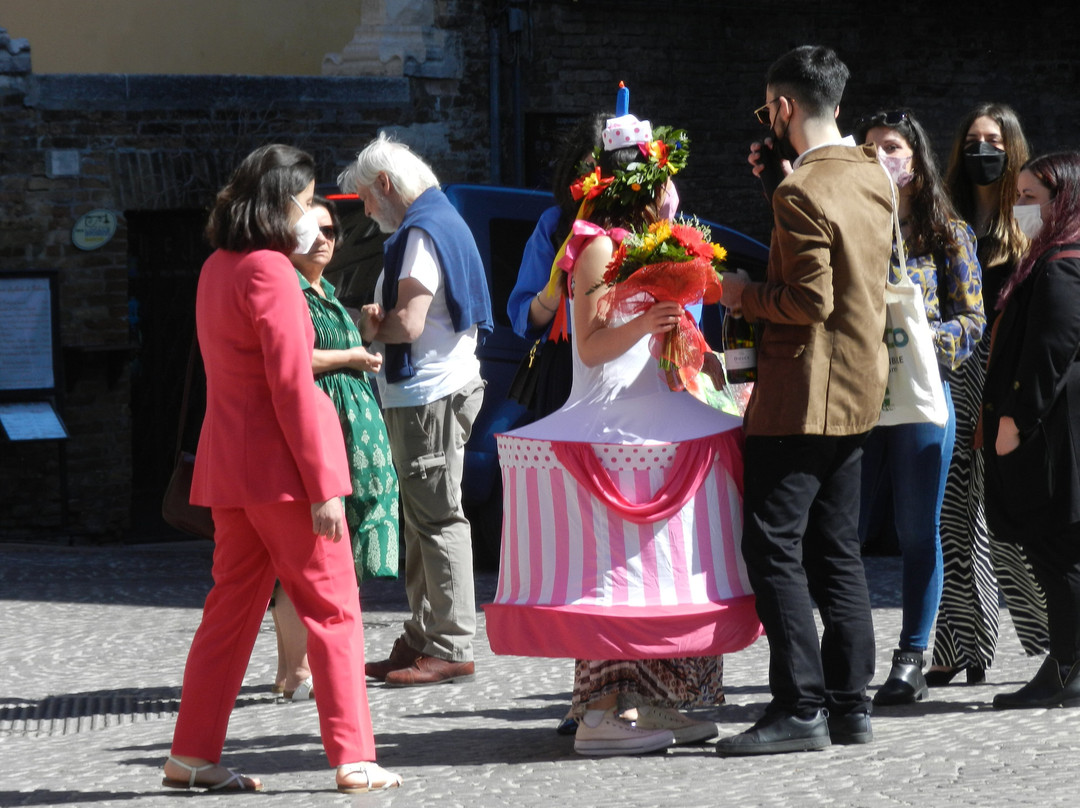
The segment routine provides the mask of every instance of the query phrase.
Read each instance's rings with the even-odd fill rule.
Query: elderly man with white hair
[[[406,554],[405,583],[411,614],[388,659],[366,664],[366,674],[391,686],[416,686],[470,679],[474,676],[475,603],[470,526],[461,506],[461,484],[465,446],[483,399],[484,386],[475,352],[478,339],[492,330],[490,299],[482,261],[468,226],[443,194],[431,168],[407,147],[380,134],[337,179],[342,191],[358,193],[367,214],[390,236],[384,244],[384,268],[375,288],[375,302],[362,309],[361,330],[365,341],[373,340],[385,358],[377,380],[393,458],[400,481]]]

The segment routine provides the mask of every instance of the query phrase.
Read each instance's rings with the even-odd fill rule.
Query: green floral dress
[[[366,374],[348,369],[340,369],[316,375],[316,384],[329,395],[339,415],[349,462],[353,493],[345,498],[345,509],[358,583],[373,578],[396,578],[398,574],[399,546],[398,482],[392,461],[385,424]],[[319,295],[301,274],[297,272],[301,288],[304,292],[314,327],[316,349],[343,350],[362,345],[360,334],[345,308],[336,300],[334,287],[323,278],[321,284],[325,297]]]

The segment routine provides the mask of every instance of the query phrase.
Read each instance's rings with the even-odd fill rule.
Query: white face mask
[[[1020,229],[1029,239],[1033,240],[1038,234],[1041,229],[1043,223],[1041,215],[1041,205],[1035,204],[1017,205],[1013,207],[1013,214],[1017,224]]]
[[[313,209],[305,209],[293,195],[292,200],[302,211],[302,215],[294,225],[294,232],[297,238],[297,246],[293,254],[308,254],[320,232],[317,210]]]

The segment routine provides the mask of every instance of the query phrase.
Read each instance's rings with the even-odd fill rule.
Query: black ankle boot
[[[993,706],[998,709],[1046,708],[1060,705],[1066,697],[1065,686],[1062,680],[1059,662],[1048,655],[1032,680],[1015,692],[999,694],[993,698]],[[1069,674],[1071,689],[1067,698],[1080,706],[1080,676],[1078,676],[1079,665],[1074,664]]]
[[[1061,697],[1061,703],[1063,707],[1075,707],[1080,706],[1080,661],[1073,663],[1065,680]]]
[[[923,699],[928,695],[928,687],[922,670],[924,663],[923,653],[919,651],[911,651],[895,650],[893,656],[891,669],[887,679],[874,696],[873,704],[885,706],[914,703]]]

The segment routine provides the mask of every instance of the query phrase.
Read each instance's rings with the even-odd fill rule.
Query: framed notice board
[[[55,441],[58,446],[61,502],[65,523],[67,516],[67,475],[64,442],[70,437],[61,417],[61,399],[57,272],[48,270],[0,271],[0,442]]]

